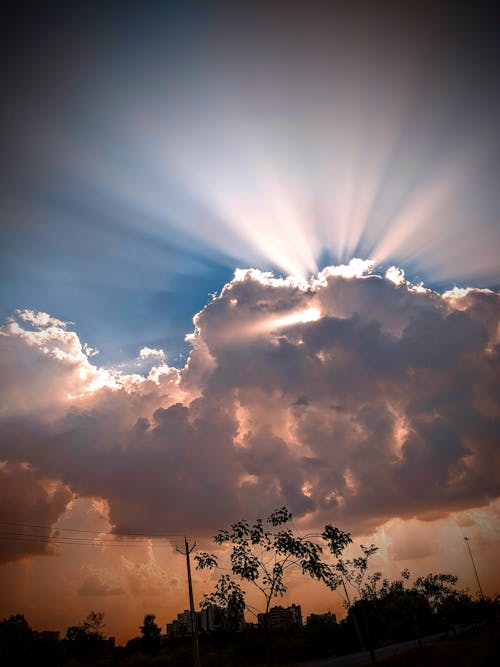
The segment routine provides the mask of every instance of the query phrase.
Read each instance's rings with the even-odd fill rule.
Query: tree
[[[410,573],[406,569],[401,573],[403,578],[392,581],[382,577],[381,573],[377,572],[367,577],[366,583],[362,586],[360,599],[353,605],[353,609],[359,612],[369,625],[371,631],[375,636],[387,639],[404,639],[415,638],[420,641],[423,628],[428,626],[431,610],[427,599],[413,587],[409,588],[404,585],[410,577]]]
[[[245,595],[238,583],[233,581],[229,575],[222,575],[216,585],[215,589],[211,594],[205,595],[200,605],[203,610],[212,607],[216,608],[223,629],[229,632],[237,632],[244,620],[245,600]]]
[[[104,638],[103,629],[105,625],[103,621],[104,617],[104,613],[91,611],[83,622],[79,625],[70,626],[67,630],[65,638],[65,643],[66,651],[70,657],[86,659],[96,659],[103,650],[105,636]]]
[[[23,614],[16,614],[0,621],[0,653],[5,661],[5,664],[22,665],[29,661],[30,655],[32,649],[33,633]]]
[[[427,598],[432,609],[436,611],[445,600],[453,598],[457,595],[456,586],[458,579],[455,575],[441,573],[437,574],[430,573],[426,576],[417,578],[414,585],[415,589],[423,594]]]
[[[272,599],[285,593],[287,589],[286,576],[291,568],[299,568],[302,573],[326,584],[333,591],[342,583],[344,574],[336,569],[344,549],[352,542],[350,534],[330,525],[325,526],[322,533],[302,536],[293,529],[292,514],[284,507],[273,512],[265,521],[259,517],[252,525],[245,519],[232,524],[228,530],[220,530],[213,539],[217,545],[230,545],[230,558],[232,574],[255,587],[263,598],[263,611],[265,615],[266,647],[269,664],[270,656],[268,632],[269,628],[269,611]],[[213,593],[204,599],[224,608],[229,608],[231,600],[240,605],[244,605],[244,594],[240,587],[226,575],[222,575]],[[196,555],[197,569],[213,569],[219,567],[217,556],[203,552]],[[323,546],[337,559],[335,565],[325,561],[323,554]],[[322,539],[322,545],[311,538]]]
[[[148,639],[153,640],[159,639],[161,635],[161,628],[155,623],[156,615],[154,614],[145,614],[143,624],[140,628],[141,634],[144,639]]]
[[[379,548],[372,544],[368,547],[360,545],[362,552],[361,556],[345,560],[340,557],[338,557],[335,569],[341,579],[342,587],[344,594],[344,601],[345,605],[348,609],[352,606],[351,597],[348,590],[348,585],[354,590],[359,598],[363,597],[363,585],[365,576],[367,573],[369,558],[375,554]],[[379,573],[375,573],[372,578],[376,577]]]
[[[160,648],[161,627],[155,622],[156,617],[155,614],[145,614],[143,624],[144,625],[140,626],[141,636],[135,640],[140,650],[152,655],[156,654]]]
[[[103,620],[105,615],[101,612],[90,611],[83,623],[79,625],[70,626],[66,633],[66,639],[69,641],[90,641],[103,640],[104,638],[103,630],[105,626]]]
[[[401,639],[415,636],[420,640],[421,633],[450,628],[456,623],[471,622],[476,614],[475,601],[464,591],[456,589],[457,579],[455,575],[442,573],[436,574],[431,573],[425,576],[416,578],[412,586],[409,582],[411,577],[410,572],[406,569],[401,572],[403,579],[390,582],[382,578],[379,572],[367,577],[367,582],[361,587],[363,605],[357,607],[365,610],[380,634]]]

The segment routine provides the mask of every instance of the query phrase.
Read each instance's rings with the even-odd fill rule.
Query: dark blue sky
[[[340,4],[335,11],[304,3],[255,3],[243,11],[225,3],[160,3],[103,4],[51,3],[49,8],[11,11],[5,19],[2,130],[1,316],[6,317],[17,308],[34,308],[74,322],[81,338],[100,349],[102,363],[117,363],[134,359],[140,346],[163,347],[171,364],[186,349],[182,338],[192,329],[191,318],[229,278],[237,266],[310,273],[328,262],[375,254],[386,265],[395,262],[407,269],[408,275],[440,288],[456,283],[498,286],[499,198],[497,189],[499,134],[498,54],[493,10],[463,14],[423,3],[405,12],[356,11]]]

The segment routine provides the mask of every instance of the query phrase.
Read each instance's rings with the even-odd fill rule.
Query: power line
[[[145,538],[141,538],[137,540],[130,541],[112,540],[108,538],[99,539],[95,539],[83,537],[51,535],[42,535],[30,533],[19,532],[1,531],[0,535],[4,537],[19,537],[33,539],[37,540],[56,541],[63,543],[70,541],[73,543],[79,543],[83,544],[88,543],[92,544],[107,545],[136,546],[140,544],[144,544],[150,541]]]
[[[123,536],[151,538],[158,537],[158,538],[165,537],[178,537],[176,538],[184,537],[184,533],[159,533],[121,532],[103,533],[103,531],[95,531],[64,527],[58,527],[54,529],[61,531],[93,534],[100,535],[104,534],[116,536]],[[0,525],[15,526],[29,528],[36,528],[53,530],[55,526],[51,525],[31,524],[15,522],[0,521]]]
[[[59,539],[55,538],[53,539],[41,537],[16,537],[8,535],[0,534],[0,540],[7,541],[27,543],[31,542],[35,543],[51,545],[71,545],[97,547],[101,548],[104,547],[118,547],[123,548],[144,546],[145,542],[129,543],[122,543],[118,542],[112,543],[95,542],[73,541],[69,539]]]

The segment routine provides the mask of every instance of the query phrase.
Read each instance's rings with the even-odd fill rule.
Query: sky
[[[499,545],[499,287],[499,50],[493,4],[467,9],[435,3],[203,2],[55,3],[7,10],[2,45],[1,175],[0,486],[0,616],[23,611],[35,628],[64,630],[93,608],[106,613],[107,631],[122,641],[136,634],[144,613],[156,613],[162,626],[188,605],[183,562],[175,550],[185,533],[205,547],[216,530],[243,516],[263,516],[286,504],[304,531],[330,522],[381,546],[374,565],[395,577],[404,566],[415,572],[452,571],[473,592],[477,589],[463,537],[470,536],[484,590],[499,593],[496,557]],[[338,597],[296,579],[288,595],[306,611],[342,610]],[[195,596],[208,591],[214,582],[196,573]]]

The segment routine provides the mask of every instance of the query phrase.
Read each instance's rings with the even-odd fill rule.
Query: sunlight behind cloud
[[[444,154],[428,156],[440,165],[429,172],[423,159],[416,164],[398,160],[391,153],[396,138],[387,130],[379,134],[380,144],[368,139],[360,127],[358,137],[335,130],[348,122],[340,117],[336,126],[322,126],[328,141],[318,145],[308,124],[292,144],[273,123],[272,117],[262,128],[242,112],[228,120],[221,110],[206,110],[203,121],[195,112],[183,125],[179,133],[175,114],[139,133],[125,123],[120,134],[133,137],[125,151],[131,158],[118,164],[112,155],[77,158],[88,179],[90,174],[96,188],[127,210],[140,222],[143,231],[164,240],[175,238],[176,243],[187,248],[195,246],[208,256],[225,257],[229,263],[277,270],[306,280],[328,263],[348,263],[354,257],[373,257],[378,263],[403,265],[430,281],[497,280],[497,232],[486,206],[471,206],[475,177],[469,175],[478,159],[470,153],[458,159]],[[311,153],[315,163],[314,172],[304,169],[303,152]],[[367,166],[359,162],[363,141],[372,156]],[[477,232],[467,245],[463,240],[473,224]],[[416,135],[406,137],[409,145],[419,140]]]
[[[111,86],[105,77],[92,81],[92,108],[84,142],[76,131],[67,137],[60,126],[46,129],[44,150],[68,181],[67,192],[82,191],[103,210],[93,212],[101,224],[111,211],[123,230],[189,251],[228,266],[252,266],[307,279],[329,264],[348,264],[353,257],[373,257],[379,264],[405,266],[409,275],[435,284],[479,280],[485,288],[498,282],[497,248],[500,242],[489,130],[471,119],[468,136],[461,133],[461,122],[454,99],[446,89],[425,91],[432,104],[423,115],[419,106],[426,80],[422,54],[408,38],[400,45],[398,34],[381,29],[383,49],[376,57],[361,31],[353,43],[344,44],[341,27],[327,21],[337,39],[320,31],[313,44],[277,41],[262,34],[262,48],[257,50],[242,37],[230,60],[222,55],[220,39],[208,35],[195,64],[188,60],[172,70],[145,60],[144,67],[127,73],[122,86]],[[387,67],[404,46],[406,57],[394,67]],[[281,36],[284,27],[280,16],[278,24]],[[135,85],[140,94],[130,95]]]
[[[314,307],[283,317],[270,320],[266,323],[266,328],[271,330],[293,325],[295,324],[312,322],[318,320],[321,316],[319,309],[315,307]]]

